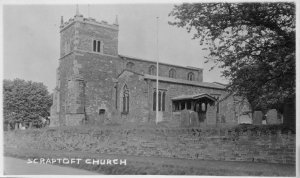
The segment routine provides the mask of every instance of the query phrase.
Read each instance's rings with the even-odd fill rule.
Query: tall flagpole
[[[156,34],[156,53],[157,57],[156,55],[157,60],[156,65],[156,125],[158,122],[158,117],[159,117],[158,113],[159,107],[158,109],[158,104],[159,100],[158,95],[159,91],[158,93],[158,84],[159,68],[159,52],[158,48],[159,50],[158,45],[158,31],[159,31],[158,27],[159,17],[156,17],[156,25],[157,29]]]

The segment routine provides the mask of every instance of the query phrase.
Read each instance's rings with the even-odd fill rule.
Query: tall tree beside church
[[[169,15],[176,19],[169,24],[186,28],[188,32],[194,33],[194,39],[200,39],[200,44],[206,46],[209,51],[209,55],[206,62],[210,60],[215,62],[213,67],[218,66],[223,69],[223,75],[230,80],[228,89],[238,95],[247,98],[251,105],[253,110],[258,109],[276,108],[281,110],[283,102],[287,99],[295,97],[295,3],[203,3],[201,4],[186,4],[176,5]]]
[[[46,86],[40,83],[18,79],[12,80],[3,80],[3,104],[4,122],[8,123],[12,123],[18,121],[20,122],[25,121],[30,121],[37,120],[39,116],[45,117],[49,115],[49,110],[52,104],[52,100],[51,96],[48,91]]]

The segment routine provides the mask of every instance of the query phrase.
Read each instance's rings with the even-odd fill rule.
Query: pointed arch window
[[[187,78],[188,80],[193,81],[194,81],[194,73],[193,72],[189,72]]]
[[[149,74],[152,75],[156,75],[156,70],[154,65],[151,65],[149,68]]]
[[[165,111],[165,105],[166,91],[164,90],[159,90],[158,93],[158,111]],[[156,91],[154,88],[153,97],[153,111],[156,111]]]
[[[176,78],[176,73],[175,69],[170,69],[169,72],[169,77],[172,78]]]
[[[154,91],[153,94],[153,111],[156,111],[156,91]]]
[[[127,114],[129,113],[129,91],[127,85],[125,84],[123,88],[122,103],[122,113]]]

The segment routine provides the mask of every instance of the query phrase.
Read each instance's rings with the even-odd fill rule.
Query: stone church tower
[[[60,35],[60,53],[59,66],[57,70],[57,84],[53,96],[53,104],[51,108],[51,115],[50,126],[69,126],[80,125],[86,123],[92,124],[123,123],[128,123],[137,124],[146,122],[151,123],[163,121],[171,121],[177,122],[180,115],[183,110],[189,110],[189,112],[196,112],[200,121],[208,125],[214,125],[218,123],[220,117],[229,124],[235,124],[237,121],[236,113],[238,113],[237,107],[234,103],[234,98],[227,93],[225,85],[203,81],[203,69],[190,66],[181,66],[159,62],[159,86],[156,90],[156,62],[148,60],[118,54],[118,34],[119,30],[118,19],[112,25],[104,21],[99,22],[92,18],[86,18],[81,15],[77,7],[76,15],[66,22],[61,18]],[[160,114],[160,117],[156,117],[156,112]]]
[[[51,109],[51,126],[66,125],[78,125],[86,121],[90,118],[109,117],[114,109],[112,99],[114,94],[113,88],[117,71],[120,60],[118,57],[118,25],[117,18],[115,24],[109,24],[104,21],[98,22],[92,18],[84,18],[79,12],[77,7],[76,15],[65,23],[62,16],[60,28],[60,53],[59,66],[57,70],[57,84],[55,89],[53,98],[54,100]]]

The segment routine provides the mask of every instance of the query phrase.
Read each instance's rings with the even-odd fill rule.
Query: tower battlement
[[[76,22],[87,23],[89,24],[103,27],[115,30],[119,30],[118,19],[116,16],[115,22],[113,24],[109,24],[108,22],[103,20],[101,21],[97,21],[96,19],[89,17],[87,18],[83,16],[84,15],[77,13],[74,17],[69,19],[68,21],[64,22],[63,20],[63,16],[61,17],[60,32],[72,25],[72,24]]]
[[[64,22],[63,16],[61,17],[60,28],[61,44],[60,42],[61,50],[61,58],[74,50],[81,50],[99,54],[111,55],[116,56],[118,55],[118,32],[119,30],[118,19],[116,16],[115,22],[111,24],[103,20],[98,22],[96,19],[89,17],[85,17],[79,13],[78,5],[76,11],[76,12],[73,18],[71,18],[67,21]]]

